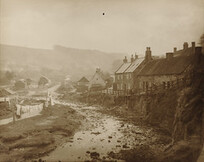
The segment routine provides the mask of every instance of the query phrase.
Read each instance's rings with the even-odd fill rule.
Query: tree
[[[26,87],[24,82],[20,80],[18,81],[16,81],[15,85],[15,89],[20,90],[20,89],[24,89]]]
[[[15,74],[14,76],[14,72],[6,71],[5,74],[7,80],[10,81],[14,78]]]

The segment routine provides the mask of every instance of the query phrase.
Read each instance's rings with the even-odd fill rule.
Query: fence
[[[155,94],[160,93],[164,93],[169,90],[174,89],[175,89],[190,85],[191,84],[191,80],[190,77],[185,77],[176,80],[167,82],[163,82],[163,84],[156,85],[154,84],[150,87],[149,87],[142,89],[138,89],[140,88],[133,90],[119,90],[107,89],[95,91],[92,93],[97,93],[108,94],[116,96],[125,96],[142,95]],[[90,91],[89,93],[91,93]]]

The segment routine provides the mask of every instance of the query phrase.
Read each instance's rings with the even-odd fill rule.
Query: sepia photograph
[[[204,25],[204,0],[0,0],[0,162],[204,162]]]

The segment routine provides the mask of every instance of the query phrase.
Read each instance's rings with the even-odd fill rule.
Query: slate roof
[[[190,48],[188,48],[184,50],[184,49],[176,51],[174,54],[174,57],[178,56],[182,56],[180,55],[185,56],[183,55],[187,56],[191,55],[193,52],[193,50],[191,46]],[[197,48],[199,47],[194,47]]]
[[[13,92],[7,89],[3,88],[1,88],[0,91],[0,97],[3,97],[8,96],[13,94]]]
[[[146,64],[142,70],[140,71],[138,75],[140,76],[145,75],[163,75],[178,74],[182,73],[193,61],[193,55],[188,56],[184,55],[186,56],[180,56],[174,57],[170,59],[169,60],[165,58],[153,60],[147,63]]]
[[[145,58],[139,58],[135,60],[125,71],[125,73],[130,73],[135,71],[139,65],[143,62]]]
[[[89,81],[86,77],[82,77],[78,82],[89,82]]]
[[[51,80],[45,76],[43,75],[41,75],[40,80],[42,78],[46,80],[48,81],[46,82],[51,82]]]
[[[124,71],[132,64],[130,62],[126,63],[123,63],[115,73],[118,74],[126,72]]]

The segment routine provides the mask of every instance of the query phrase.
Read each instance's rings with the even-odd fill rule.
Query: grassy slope
[[[55,105],[55,107],[50,109],[43,112],[41,116],[37,116],[32,118],[26,119],[19,121],[14,124],[4,125],[6,126],[0,126],[0,154],[1,160],[5,161],[10,160],[21,160],[37,158],[48,153],[49,152],[55,149],[57,145],[61,143],[74,133],[76,129],[80,126],[81,122],[80,122],[83,118],[72,109],[67,106]]]

